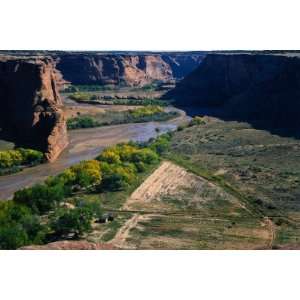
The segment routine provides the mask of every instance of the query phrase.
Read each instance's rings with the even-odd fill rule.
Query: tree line
[[[27,244],[42,244],[51,241],[64,238],[79,238],[92,229],[92,222],[101,216],[102,212],[100,200],[90,201],[73,197],[79,192],[99,193],[121,191],[128,189],[140,174],[146,171],[154,164],[159,162],[161,154],[169,148],[171,134],[164,134],[146,143],[124,143],[106,149],[93,160],[83,161],[67,169],[59,175],[50,177],[43,183],[17,191],[14,195],[13,200],[0,202],[0,249],[16,249]]]

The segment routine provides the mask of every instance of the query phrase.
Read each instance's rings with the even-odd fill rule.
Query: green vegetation
[[[201,125],[205,125],[205,121],[203,117],[199,116],[194,116],[196,117],[193,117],[188,126],[189,126],[192,127],[190,126]]]
[[[66,88],[65,88],[63,92],[66,93],[86,92],[93,91],[99,91],[112,90],[117,88],[117,87],[110,85],[71,85]]]
[[[31,243],[38,244],[43,242],[47,231],[46,227],[43,225],[41,219],[38,215],[32,214],[31,210],[27,207],[16,203],[13,201],[6,201],[0,203],[0,249],[15,249],[27,244]]]
[[[136,106],[146,106],[150,105],[163,106],[167,106],[172,102],[168,101],[165,101],[157,99],[111,99],[109,100],[101,100],[97,101],[98,104],[113,105],[117,105]]]
[[[56,236],[65,237],[72,233],[75,237],[80,237],[86,232],[91,231],[91,222],[94,215],[93,210],[88,207],[76,207],[73,209],[61,208],[56,210],[54,214],[50,218],[50,228],[54,231]]]
[[[147,91],[151,91],[159,89],[162,85],[161,82],[157,81],[158,82],[153,82],[152,84],[148,84],[141,87],[129,87],[122,84],[116,85],[71,85],[65,88],[63,92],[66,93],[87,92],[95,92],[100,91],[98,92],[104,91],[119,90],[124,88],[131,91],[141,91],[139,90]]]
[[[21,190],[16,192],[14,196],[14,202],[25,205],[33,211],[34,213],[41,214],[45,213],[56,206],[61,202],[65,195],[64,188],[62,184],[58,184],[51,186],[44,184],[37,184],[30,188],[25,188]]]
[[[79,117],[71,118],[67,120],[67,128],[70,129],[89,128],[97,127],[102,126],[103,123],[99,122],[94,118],[90,116],[81,116]]]
[[[109,203],[113,206],[120,206],[120,201],[141,183],[142,178],[156,166],[159,161],[159,154],[154,151],[165,138],[161,137],[159,141],[153,140],[148,144],[139,145],[134,143],[120,144],[106,149],[94,160],[84,161],[67,169],[59,175],[48,178],[44,183],[23,189],[15,193],[13,200],[0,202],[0,249],[15,249],[30,244],[41,244],[64,238],[80,238],[91,230],[93,221],[102,215],[102,205]],[[83,195],[80,199],[77,195]]]
[[[14,173],[20,171],[23,167],[32,166],[38,164],[42,162],[44,158],[43,153],[39,151],[30,149],[19,148],[15,150],[12,150],[0,151],[0,175],[4,175]]]
[[[136,179],[137,173],[140,173],[146,170],[148,165],[155,164],[158,160],[158,155],[153,151],[151,149],[145,148],[140,149],[133,145],[123,144],[103,151],[97,159],[101,162],[101,169],[103,173],[103,179],[101,184],[99,187],[100,190],[106,190],[113,191],[124,190],[130,186],[132,182]]]
[[[108,96],[102,96],[98,94],[94,94],[87,92],[77,92],[70,94],[68,97],[72,100],[79,102],[94,104],[113,105],[142,106],[154,105],[159,106],[166,106],[170,104],[170,101],[165,101],[157,99],[131,99],[127,97],[123,99],[110,97]]]
[[[176,117],[180,114],[176,111],[166,112],[161,107],[157,106],[145,106],[137,109],[125,111],[117,111],[107,112],[93,116],[81,116],[69,119],[67,122],[68,129],[89,128],[119,124],[136,123],[155,121],[165,121]]]
[[[183,127],[174,134],[166,157],[171,160],[196,174],[205,178],[219,186],[224,190],[234,196],[255,215],[259,217],[267,216],[274,224],[276,232],[275,247],[281,247],[288,244],[293,245],[299,244],[300,222],[300,206],[298,200],[300,193],[300,175],[299,170],[300,166],[299,153],[300,142],[296,139],[273,135],[266,131],[253,129],[249,124],[244,123],[209,120],[204,118],[204,122],[191,126]]]

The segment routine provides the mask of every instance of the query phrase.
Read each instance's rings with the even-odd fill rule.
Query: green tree
[[[96,185],[100,184],[102,178],[100,165],[99,161],[95,160],[92,160],[88,161],[84,161],[70,168],[71,172],[75,173],[75,178],[73,182],[74,184],[78,184],[82,187],[87,187],[92,185]],[[72,177],[71,173],[70,176]]]
[[[42,214],[54,208],[58,203],[62,201],[65,195],[64,188],[62,184],[58,184],[53,186],[49,186],[45,184],[37,184],[30,188],[26,188],[16,192],[14,195],[14,201],[18,203],[23,204],[32,209],[36,213]]]
[[[73,234],[77,237],[80,237],[83,233],[91,230],[91,222],[93,215],[90,209],[85,207],[78,207],[73,209],[59,209],[56,213],[51,219],[50,226],[57,236],[64,236],[69,234]]]
[[[24,228],[19,224],[5,224],[7,225],[2,225],[0,228],[0,248],[8,250],[20,248],[20,247],[30,243],[30,241],[26,232]]]

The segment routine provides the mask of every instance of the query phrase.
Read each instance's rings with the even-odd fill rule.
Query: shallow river
[[[56,175],[66,168],[83,160],[95,158],[105,147],[130,140],[137,141],[146,141],[152,137],[156,137],[157,133],[156,128],[159,128],[159,132],[161,133],[176,129],[178,125],[186,121],[188,118],[183,111],[178,110],[181,114],[181,116],[175,119],[165,122],[154,122],[134,124],[126,124],[87,129],[82,129],[69,131],[69,145],[55,162],[42,164],[37,166],[25,169],[21,172],[14,174],[0,177],[0,199],[8,199],[12,197],[14,192],[20,189],[43,181],[47,177],[51,175]]]

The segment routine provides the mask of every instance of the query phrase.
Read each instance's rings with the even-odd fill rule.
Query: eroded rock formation
[[[46,57],[50,57],[53,59],[58,86],[63,87],[65,82],[80,85],[113,85],[134,86],[141,87],[149,84],[156,83],[168,84],[173,83],[183,78],[197,67],[206,55],[206,52],[137,52],[133,51],[111,52],[75,52],[53,51],[0,51],[0,56],[6,56],[11,55],[15,56]]]
[[[74,84],[93,84],[108,85],[143,86],[155,82],[168,83],[172,83],[177,80],[182,78],[198,66],[204,55],[196,54],[192,55],[184,54],[94,54],[84,53],[76,54],[66,53],[62,55],[54,56],[56,63],[56,67],[61,73],[65,80],[72,82]]]
[[[267,121],[271,127],[275,127],[300,126],[300,61],[299,54],[276,55],[270,54],[208,54],[198,68],[186,77],[171,91],[165,96],[175,99],[178,106],[211,107],[219,108],[225,116],[239,120],[254,121]]]
[[[50,161],[55,160],[68,143],[65,119],[61,109],[62,103],[56,87],[56,76],[53,67],[53,63],[51,59],[47,58],[24,58],[2,57],[0,60],[0,102],[1,106],[0,115],[0,127],[2,130],[1,134],[6,138],[13,141],[19,146],[23,146],[38,149],[44,152],[46,157]]]

